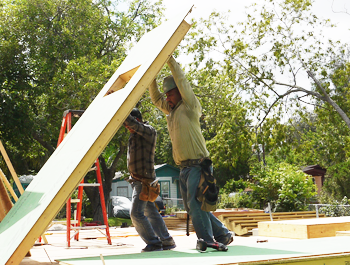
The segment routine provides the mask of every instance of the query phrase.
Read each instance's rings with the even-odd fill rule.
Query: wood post
[[[0,223],[6,215],[10,210],[12,207],[12,203],[9,196],[3,183],[4,182],[0,180]]]
[[[10,160],[2,143],[0,139],[0,150],[7,165],[15,182],[20,193],[21,194],[23,194],[24,190],[22,186],[14,169]]]

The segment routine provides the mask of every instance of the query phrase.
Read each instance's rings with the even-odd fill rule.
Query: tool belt
[[[180,165],[181,168],[186,167],[188,167],[196,165],[200,165],[200,164],[203,160],[204,159],[210,159],[208,158],[201,158],[199,159],[192,159],[186,160],[181,162]]]
[[[139,195],[139,199],[143,201],[148,201],[153,202],[156,200],[160,193],[160,184],[159,184],[157,179],[155,180],[149,179],[137,174],[131,174],[132,178],[142,183],[142,186],[141,191]]]
[[[202,202],[201,208],[202,210],[207,212],[216,210],[217,203],[219,191],[219,189],[216,184],[216,180],[212,173],[212,161],[208,158],[202,158],[199,164],[201,168],[201,176],[199,184],[197,190],[196,196],[199,201]]]

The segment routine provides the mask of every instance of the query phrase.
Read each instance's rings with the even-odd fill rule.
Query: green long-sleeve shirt
[[[176,84],[183,99],[176,105],[174,109],[171,109],[163,94],[158,89],[156,82],[154,80],[149,89],[152,102],[162,111],[166,114],[168,127],[173,149],[173,157],[176,164],[179,165],[183,161],[191,159],[197,159],[210,156],[206,147],[205,140],[202,134],[199,120],[202,113],[202,109],[199,101],[195,95],[191,87],[178,63],[171,57],[168,62]]]

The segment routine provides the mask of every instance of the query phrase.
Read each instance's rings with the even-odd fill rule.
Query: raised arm
[[[191,86],[186,78],[185,74],[178,63],[177,63],[173,57],[170,57],[170,58],[167,63],[170,68],[176,84],[182,97],[183,102],[187,105],[192,108],[199,106],[200,106],[199,102],[195,95]]]
[[[154,105],[167,115],[168,114],[170,113],[171,109],[171,108],[166,100],[164,96],[159,90],[155,79],[153,81],[150,86],[149,89],[151,99]]]
[[[130,114],[124,122],[124,125],[128,126],[128,127],[147,140],[151,142],[153,141],[154,137],[156,137],[157,133],[155,129],[151,126],[147,124],[138,121],[132,116]]]

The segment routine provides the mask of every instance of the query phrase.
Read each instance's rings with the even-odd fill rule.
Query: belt
[[[140,181],[145,178],[144,176],[132,173],[131,172],[131,176],[135,179],[139,181]]]
[[[132,178],[133,179],[137,181],[144,182],[150,182],[154,180],[154,179],[147,178],[141,175],[130,173]]]
[[[193,165],[198,165],[206,158],[201,158],[199,159],[191,159],[183,161],[180,162],[180,166],[181,168],[186,167],[195,166]]]

